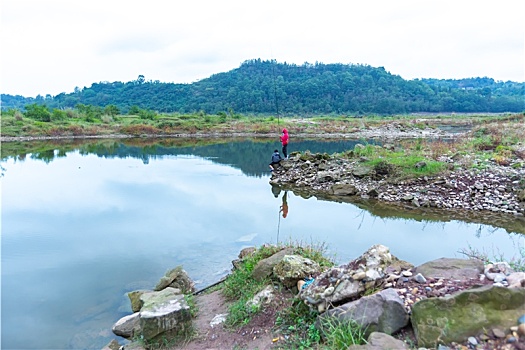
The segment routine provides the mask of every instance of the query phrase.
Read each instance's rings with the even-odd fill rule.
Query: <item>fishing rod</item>
[[[278,101],[277,96],[276,85],[275,70],[276,60],[272,59],[272,73],[274,92],[274,96],[276,112],[277,117],[278,121],[278,128],[279,126],[279,118]]]

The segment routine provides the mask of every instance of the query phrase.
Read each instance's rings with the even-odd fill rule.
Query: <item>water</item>
[[[457,250],[469,247],[512,257],[523,244],[523,235],[490,226],[454,221],[431,221],[396,218],[382,218],[354,205],[301,197],[287,191],[288,214],[285,219],[280,212],[285,192],[273,192],[269,182],[268,164],[273,150],[279,144],[266,140],[221,141],[215,144],[190,140],[134,141],[97,140],[86,143],[68,142],[59,145],[47,143],[2,144],[2,288],[2,349],[99,349],[115,337],[110,327],[121,317],[131,313],[127,292],[138,289],[152,289],[167,270],[182,264],[199,288],[213,283],[228,273],[235,258],[243,247],[286,241],[326,244],[329,253],[340,263],[356,258],[374,244],[385,244],[394,255],[415,265],[441,257],[463,257]],[[334,152],[352,148],[355,141],[325,142],[307,141],[291,144],[289,149]]]

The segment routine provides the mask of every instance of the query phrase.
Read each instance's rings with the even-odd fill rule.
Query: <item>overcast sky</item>
[[[218,73],[238,68],[243,61],[258,58],[298,64],[319,62],[324,63],[364,64],[384,68],[389,72],[407,79],[423,78],[454,79],[474,77],[489,77],[496,80],[525,82],[525,0],[411,0],[311,1],[267,0],[261,1],[239,0],[141,0],[0,0],[1,67],[0,92],[15,95],[31,96],[72,92],[75,87],[88,87],[95,82],[131,81],[144,74],[146,80],[179,83],[191,83]]]

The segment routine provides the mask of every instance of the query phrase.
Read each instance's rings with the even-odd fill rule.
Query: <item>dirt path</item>
[[[190,342],[169,348],[172,350],[214,350],[249,349],[268,350],[273,348],[271,329],[273,327],[274,317],[263,312],[250,322],[249,327],[245,326],[238,330],[234,331],[230,331],[225,328],[223,323],[212,325],[212,321],[219,315],[227,315],[229,304],[222,295],[220,291],[216,291],[206,294],[197,295],[195,299],[198,309],[197,317],[193,320],[198,336]]]

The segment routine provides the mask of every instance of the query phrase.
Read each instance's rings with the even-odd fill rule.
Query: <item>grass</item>
[[[490,252],[483,250],[476,249],[469,245],[468,247],[460,250],[459,253],[469,258],[477,259],[482,261],[486,264],[498,262],[507,262],[512,269],[517,272],[525,272],[525,247],[519,247],[518,256],[514,256],[510,258],[505,256],[497,249]]]
[[[248,306],[247,302],[268,284],[272,285],[272,281],[268,279],[261,281],[256,281],[252,276],[252,272],[258,262],[285,248],[292,248],[294,253],[315,261],[325,269],[334,265],[333,260],[325,257],[326,249],[325,244],[307,244],[303,242],[289,242],[277,246],[271,245],[264,245],[258,249],[251,255],[246,257],[222,285],[222,294],[234,302],[230,307],[228,316],[226,320],[226,326],[234,329],[248,324],[255,315],[262,310],[262,306]],[[289,300],[289,306],[279,311],[276,317],[276,331],[288,339],[283,342],[287,349],[306,349],[315,348],[322,342],[320,330],[314,325],[318,314],[312,311],[299,299],[295,297]]]

